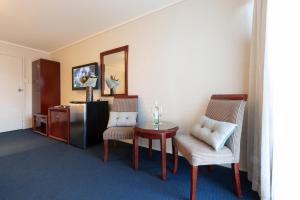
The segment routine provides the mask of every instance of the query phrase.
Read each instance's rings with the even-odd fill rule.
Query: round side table
[[[154,125],[153,122],[146,122],[138,123],[135,128],[134,131],[134,138],[133,142],[134,148],[134,157],[133,155],[134,161],[134,169],[137,170],[138,168],[138,141],[139,137],[145,138],[149,139],[149,155],[151,158],[152,152],[152,139],[158,139],[160,140],[161,152],[161,159],[162,177],[161,175],[162,180],[166,180],[166,139],[171,138],[172,138],[172,146],[174,162],[178,162],[177,161],[174,150],[174,136],[175,136],[178,129],[178,126],[171,122],[163,121],[158,125]]]

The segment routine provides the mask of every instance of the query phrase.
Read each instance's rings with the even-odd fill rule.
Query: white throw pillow
[[[237,124],[214,120],[205,116],[202,116],[198,122],[193,128],[191,134],[195,137],[203,141],[214,148],[217,151],[221,149],[224,145],[227,140],[231,135],[234,131],[237,126]]]
[[[136,125],[137,113],[138,112],[110,112],[110,114],[109,121],[107,126],[108,128],[111,127],[128,126],[134,126]]]

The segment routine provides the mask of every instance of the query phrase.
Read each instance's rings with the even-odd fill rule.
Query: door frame
[[[27,102],[26,100],[27,88],[25,82],[25,75],[26,77],[25,70],[25,61],[23,56],[14,55],[12,54],[4,53],[0,51],[0,55],[2,55],[16,58],[20,59],[21,63],[21,78],[20,83],[21,83],[20,87],[22,87],[22,104],[21,117],[22,115],[21,129],[24,129],[25,125],[25,109],[27,108],[26,104],[30,102]]]

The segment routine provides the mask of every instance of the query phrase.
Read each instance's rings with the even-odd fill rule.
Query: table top
[[[136,125],[136,128],[145,130],[154,131],[166,131],[172,129],[176,129],[178,128],[177,125],[171,122],[165,121],[161,121],[160,124],[156,125],[151,121],[147,121],[145,122],[141,122]]]

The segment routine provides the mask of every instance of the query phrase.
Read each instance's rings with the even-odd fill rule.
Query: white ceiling
[[[159,9],[173,4],[179,2],[178,0],[0,0],[0,40],[5,41],[32,48],[50,52],[81,39],[110,28],[127,21]]]

